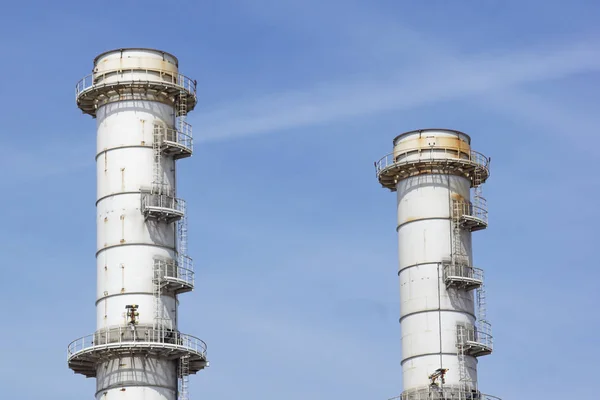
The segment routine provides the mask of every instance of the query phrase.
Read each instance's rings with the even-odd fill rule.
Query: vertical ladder
[[[154,124],[153,142],[152,146],[153,150],[153,171],[152,194],[163,195],[163,173],[161,164],[162,156],[161,147],[164,135],[164,127],[158,124]]]
[[[184,356],[179,359],[179,381],[178,400],[189,400],[189,391],[188,387],[189,383],[189,356]]]
[[[477,322],[487,322],[486,309],[486,294],[483,282],[480,287],[478,287],[476,292],[477,302]]]
[[[187,255],[187,213],[185,208],[185,204],[182,204],[183,217],[178,221],[177,228],[178,243],[177,248],[179,265],[183,265],[183,257]],[[177,128],[179,132],[186,133],[187,103],[187,93],[185,90],[181,90],[178,97],[177,122]]]
[[[183,216],[177,223],[177,249],[178,257],[177,261],[179,265],[183,265],[183,258],[187,253],[187,213],[185,207],[185,202],[182,205]],[[189,356],[184,356],[179,359],[179,387],[178,400],[189,400],[189,393],[188,389],[189,379]],[[184,133],[186,132],[187,102],[187,93],[185,90],[181,90],[179,95],[177,115],[178,119],[177,124],[177,138],[179,138],[179,132]]]
[[[462,246],[461,232],[462,232],[460,221],[464,211],[462,201],[453,200],[452,215],[452,263],[455,272],[459,271],[463,273],[464,268],[468,263],[468,257]]]
[[[473,174],[473,178],[472,182],[474,190],[474,195],[473,204],[477,205],[477,206],[481,207],[483,202],[485,202],[483,197],[482,188],[483,180],[482,173],[480,168],[476,168]]]
[[[486,311],[486,296],[484,284],[483,282],[476,290],[476,298],[477,310],[476,314],[478,322],[487,322]],[[473,175],[474,201],[474,205],[475,204],[481,207],[485,202],[482,191],[483,178],[482,177],[482,172],[480,168],[475,168]]]
[[[187,215],[186,204],[182,201],[180,204],[181,210],[183,214],[182,218],[177,222],[177,246],[178,260],[179,266],[184,266],[183,257],[187,256],[188,241],[187,222]]]
[[[178,101],[178,108],[177,112],[178,122],[178,130],[181,132],[185,132],[185,128],[187,113],[187,93],[185,90],[181,90],[179,94]]]
[[[458,400],[462,400],[466,399],[466,393],[468,392],[471,381],[467,372],[465,352],[466,352],[467,332],[467,328],[461,325],[457,325],[457,353],[459,365],[459,378],[460,386]]]
[[[164,327],[162,323],[163,321],[163,308],[161,299],[162,289],[162,275],[163,277],[161,261],[159,260],[154,260],[153,273],[153,286],[154,312],[154,332],[158,337],[154,340],[160,340],[163,336],[163,331]]]
[[[165,337],[167,329],[172,329],[172,320],[165,314],[164,305],[162,299],[163,290],[165,283],[162,279],[168,274],[169,262],[161,259],[154,259],[154,271],[153,288],[154,304],[155,308],[154,313],[154,329],[159,341],[163,341]]]

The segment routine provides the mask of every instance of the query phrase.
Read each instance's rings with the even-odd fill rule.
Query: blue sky
[[[93,397],[96,381],[73,375],[66,365],[66,344],[95,329],[95,122],[75,108],[74,83],[91,71],[94,55],[118,47],[153,47],[172,52],[180,59],[181,71],[199,81],[199,104],[190,117],[196,140],[194,158],[180,162],[180,194],[188,201],[190,249],[199,276],[196,292],[181,297],[181,329],[208,342],[211,367],[191,379],[192,399],[258,398],[384,400],[401,392],[398,286],[394,195],[378,187],[372,162],[391,151],[391,139],[400,132],[425,127],[446,127],[470,133],[474,148],[492,157],[492,176],[484,189],[490,209],[490,229],[475,234],[475,262],[486,271],[489,316],[494,328],[495,354],[479,360],[480,389],[506,399],[561,399],[587,396],[597,374],[599,278],[596,257],[599,185],[597,166],[599,155],[598,116],[600,59],[597,22],[600,6],[596,1],[521,1],[263,0],[179,1],[168,8],[163,1],[60,2],[20,1],[4,6],[0,19],[2,128],[5,214],[0,230],[3,282],[1,296],[5,310],[0,337],[0,387],[5,398],[78,400]]]

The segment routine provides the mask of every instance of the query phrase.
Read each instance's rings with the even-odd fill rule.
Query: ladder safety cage
[[[178,400],[189,400],[189,385],[190,365],[190,361],[189,356],[184,356],[179,359],[178,372]]]
[[[153,172],[152,189],[152,193],[159,194],[168,193],[169,189],[164,181],[164,172],[162,166],[162,153],[161,148],[164,134],[163,133],[163,126],[156,124],[153,130],[153,140],[152,144],[153,154]]]
[[[187,213],[185,207],[185,202],[182,205],[182,210],[183,214],[182,218],[177,221],[176,230],[177,234],[177,238],[176,247],[178,255],[178,260],[181,265],[186,265],[186,263],[191,262],[191,259],[187,256],[188,252],[188,234],[187,217]]]
[[[452,241],[450,266],[450,271],[455,272],[467,272],[466,268],[470,268],[470,259],[463,245],[462,236],[461,214],[457,211],[457,202],[453,202],[452,222],[451,226],[452,232],[451,231]]]
[[[164,264],[160,262],[162,260],[155,260],[154,270],[153,285],[154,313],[154,322],[153,329],[161,335],[165,332],[173,330],[173,322],[172,320],[165,311],[165,306],[162,300],[163,290],[164,285],[163,278],[165,274],[164,269]]]
[[[457,355],[459,366],[459,377],[460,389],[465,390],[473,385],[473,384],[467,371],[466,362],[467,349],[466,344],[468,340],[467,328],[462,325],[457,325],[456,336]]]

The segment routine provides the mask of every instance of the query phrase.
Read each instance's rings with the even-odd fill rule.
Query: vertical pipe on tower
[[[176,160],[192,156],[191,127],[185,121],[185,115],[196,106],[196,83],[178,72],[178,60],[171,54],[153,49],[131,48],[109,51],[96,57],[92,74],[81,80],[76,87],[76,98],[79,109],[97,119],[97,271],[96,330],[94,334],[75,340],[68,346],[68,365],[74,372],[97,379],[96,399],[124,398],[154,400],[187,400],[187,375],[195,373],[207,366],[205,342],[178,331],[178,296],[194,289],[194,274],[192,264],[180,242],[187,234],[184,202],[177,197],[176,176]]]
[[[402,349],[403,392],[400,397],[404,400],[437,399],[454,398],[461,399],[484,398],[477,387],[477,357],[492,353],[492,345],[489,325],[481,311],[485,311],[482,271],[472,265],[471,232],[487,227],[487,212],[480,188],[489,176],[489,159],[471,149],[469,136],[459,131],[444,129],[425,129],[403,133],[395,138],[393,153],[376,162],[377,176],[382,186],[397,192],[397,228],[399,248],[400,314]],[[475,189],[475,197],[471,200],[471,188]]]

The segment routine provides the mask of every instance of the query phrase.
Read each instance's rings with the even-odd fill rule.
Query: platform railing
[[[155,269],[157,276],[154,277],[158,279],[173,278],[184,282],[191,286],[194,286],[194,275],[192,258],[187,257],[179,257],[177,261],[173,260],[163,260],[159,259],[155,260]]]
[[[467,151],[453,147],[439,147],[437,146],[430,149],[414,149],[401,152],[397,152],[389,154],[383,157],[375,163],[377,176],[378,176],[384,171],[392,167],[412,164],[434,162],[442,162],[459,161],[470,164],[485,171],[489,171],[489,159],[484,155],[473,150]]]
[[[484,394],[474,389],[465,388],[463,385],[444,385],[442,386],[430,386],[413,389],[405,391],[400,395],[387,400],[502,400],[498,397]]]
[[[183,130],[168,128],[164,130],[163,141],[167,141],[175,143],[183,147],[193,150],[193,142],[191,125],[187,123],[183,124]]]
[[[121,326],[119,327],[97,331],[96,333],[79,338],[69,344],[68,349],[68,359],[69,359],[81,352],[103,347],[119,347],[119,345],[130,347],[134,346],[141,347],[145,344],[148,345],[161,345],[182,347],[197,354],[206,355],[206,343],[196,337],[178,332],[144,327],[145,328],[136,327],[133,329],[129,326]]]
[[[476,323],[476,334],[475,336],[477,340],[476,341],[485,345],[491,349],[493,345],[492,327],[490,323],[484,320],[478,320]]]
[[[491,324],[486,321],[477,321],[476,326],[469,326],[457,325],[457,346],[471,346],[475,344],[489,349],[493,349],[493,338],[491,328]]]
[[[194,281],[194,266],[192,258],[186,255],[179,255],[178,258],[178,268],[182,270],[182,274],[184,271],[186,275],[191,275],[191,282],[193,285]]]
[[[479,220],[483,222],[487,225],[488,221],[488,212],[485,200],[479,197],[477,203],[475,203],[460,201],[456,202],[456,207],[455,211],[457,212],[459,217],[468,216]]]
[[[173,210],[181,213],[185,213],[185,201],[182,199],[176,198],[167,194],[161,194],[145,193],[142,197],[142,208],[144,212],[147,210],[154,210],[158,209]]]
[[[464,265],[452,264],[444,265],[444,280],[452,277],[456,277],[468,279],[480,282],[483,281],[483,271],[482,269]]]
[[[90,74],[81,79],[76,85],[76,99],[83,93],[97,85],[114,85],[140,82],[138,83],[161,84],[170,84],[186,91],[196,96],[196,81],[180,73],[176,73],[172,71],[148,68],[128,68],[124,69],[114,69]],[[141,78],[146,74],[147,78]]]

